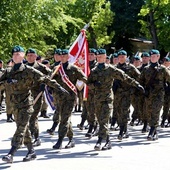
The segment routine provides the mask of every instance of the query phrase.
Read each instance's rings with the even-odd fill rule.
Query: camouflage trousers
[[[27,145],[32,142],[32,138],[28,125],[29,125],[29,121],[32,113],[33,113],[33,108],[34,107],[31,106],[27,107],[19,109],[13,109],[13,113],[15,120],[17,129],[16,130],[14,135],[13,136],[11,143],[12,146],[16,146],[18,149],[21,148],[22,144]]]
[[[165,120],[168,119],[169,121],[170,117],[170,110],[169,112],[170,106],[170,94],[165,94],[164,98],[163,107],[163,112],[161,117],[163,117],[161,118]]]
[[[91,125],[96,126],[97,122],[97,118],[95,112],[96,114],[94,99],[94,94],[93,93],[89,93],[88,95],[87,104],[86,102],[87,107],[86,105],[87,111],[87,120],[89,125]]]
[[[114,101],[116,101],[115,105],[113,106],[115,107],[117,111],[117,115],[118,121],[119,126],[123,126],[127,125],[128,119],[129,119],[130,109],[130,93],[128,92],[123,92],[119,93],[115,93],[117,94],[114,96]]]
[[[109,129],[108,127],[109,123],[109,119],[111,114],[113,110],[113,101],[96,101],[94,102],[95,106],[95,111],[97,118],[97,120],[99,124],[99,129],[98,136],[102,138],[102,139],[106,139],[109,134]]]
[[[59,120],[60,120],[59,124],[58,133],[59,137],[65,137],[67,135],[68,138],[72,138],[73,136],[73,131],[72,127],[71,118],[72,111],[74,106],[75,98],[71,98],[71,96],[68,100],[68,98],[64,100],[60,101],[59,102],[58,106],[59,116]]]
[[[35,139],[39,137],[39,130],[38,119],[38,115],[41,109],[43,100],[41,99],[43,99],[42,95],[37,101],[35,105],[34,106],[34,111],[31,116],[29,123],[29,127],[31,132],[31,135],[34,135]],[[34,99],[35,99],[38,94],[36,95],[34,95]]]
[[[147,97],[145,97],[145,108],[146,106],[145,110],[146,112],[144,114],[144,119],[148,121],[150,126],[152,126],[157,127],[159,124],[159,118],[161,109],[163,104],[164,98],[164,92],[160,90],[158,91],[151,92],[149,96]]]

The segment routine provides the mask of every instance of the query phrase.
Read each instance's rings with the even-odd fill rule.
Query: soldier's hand
[[[7,83],[11,84],[12,83],[17,83],[18,81],[14,79],[8,78],[7,81]]]
[[[94,86],[96,87],[100,87],[101,86],[101,82],[96,80],[95,82],[94,80]]]
[[[139,84],[138,86],[137,84],[137,88],[141,93],[145,94],[145,90],[144,87]]]
[[[41,84],[40,85],[40,91],[43,91],[41,92],[45,91],[45,86],[47,86],[43,83]]]

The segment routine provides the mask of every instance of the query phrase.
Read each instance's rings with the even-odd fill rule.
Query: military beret
[[[30,48],[26,51],[26,55],[29,53],[37,54],[35,49],[31,48]]]
[[[3,63],[2,59],[1,61],[0,59],[0,63]]]
[[[118,56],[121,55],[127,55],[127,52],[125,50],[121,50],[118,52]]]
[[[95,53],[96,55],[105,54],[106,54],[106,50],[104,49],[100,49],[102,48],[98,49]]]
[[[67,49],[62,49],[60,53],[60,55],[65,55],[69,53],[69,50]]]
[[[170,62],[170,58],[169,57],[165,57],[164,60],[165,61],[166,61]]]
[[[54,54],[60,54],[61,50],[62,49],[55,49],[54,52]]]
[[[90,48],[89,51],[89,53],[94,53],[95,54],[97,50],[93,48]]]
[[[14,46],[12,50],[12,56],[13,54],[13,53],[18,52],[25,52],[23,47],[22,47],[18,45],[17,45],[15,46]]]
[[[37,60],[41,60],[41,56],[38,55],[36,59]]]
[[[113,58],[117,58],[118,56],[118,54],[117,53],[113,53],[112,56]]]
[[[156,54],[160,54],[160,52],[158,50],[154,49],[153,49],[148,53],[151,55]]]
[[[23,59],[23,63],[26,64],[27,62],[27,60],[25,59]]]
[[[135,60],[141,60],[141,57],[137,55],[132,58]]]
[[[43,59],[42,64],[49,64],[49,61],[48,60],[44,60]]]
[[[143,52],[141,56],[142,57],[150,57],[150,54],[147,52]]]
[[[13,59],[11,59],[7,61],[7,65],[8,64],[11,62],[13,62]]]

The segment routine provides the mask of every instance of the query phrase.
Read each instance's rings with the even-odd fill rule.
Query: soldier
[[[158,139],[157,131],[157,127],[159,123],[159,118],[161,109],[163,104],[164,98],[164,82],[170,82],[170,73],[166,67],[162,65],[160,65],[158,61],[159,61],[160,57],[160,53],[158,50],[152,49],[150,52],[150,63],[148,66],[144,67],[143,72],[142,70],[140,80],[141,84],[145,87],[146,94],[145,101],[146,107],[145,118],[149,123],[150,129],[149,133],[147,137],[147,140],[154,140]]]
[[[113,53],[111,57],[111,64],[116,65],[117,65],[119,61],[118,60],[118,54],[117,53]]]
[[[55,97],[53,97],[54,101],[53,102],[55,103],[56,107],[56,109],[53,116],[53,123],[51,128],[49,129],[47,129],[47,133],[51,134],[49,135],[54,135],[55,130],[57,127],[59,122],[59,118],[58,105],[57,107],[58,102],[56,100],[55,102]],[[61,61],[61,54],[60,56],[61,49],[57,49],[57,47],[54,51],[54,57],[53,55],[54,59],[54,62],[51,66],[50,68],[53,70],[57,67],[58,67]]]
[[[127,129],[127,123],[129,119],[130,107],[131,102],[130,100],[131,94],[137,89],[132,87],[129,84],[121,82],[121,81],[116,79],[113,81],[118,81],[118,88],[116,89],[115,96],[115,102],[116,100],[115,106],[117,110],[118,118],[118,123],[120,127],[119,136],[118,134],[118,139],[121,140],[125,137],[126,138],[130,137],[129,136]],[[127,53],[125,50],[121,50],[118,52],[118,56],[119,62],[116,66],[116,68],[123,70],[127,75],[138,80],[140,75],[140,73],[138,69],[134,66],[131,64],[126,62],[127,60]]]
[[[161,125],[160,125],[162,128],[167,127],[169,127],[170,119],[170,112],[169,114],[170,106],[170,84],[169,82],[165,82],[164,89],[165,87],[165,92],[163,106],[163,112],[161,118],[162,118]],[[168,56],[164,58],[164,60],[163,64],[170,72],[170,59]],[[165,125],[165,122],[167,119],[168,121],[167,125]]]
[[[68,95],[68,91],[67,93],[55,80],[51,81],[50,79],[46,77],[39,71],[22,63],[23,62],[24,54],[25,56],[24,49],[20,46],[15,46],[12,50],[12,56],[14,63],[15,63],[13,67],[8,67],[3,74],[0,79],[0,83],[7,84],[12,87],[10,88],[12,89],[10,99],[11,107],[13,107],[13,112],[17,128],[11,142],[12,147],[7,155],[2,157],[2,160],[8,163],[12,163],[13,161],[13,157],[15,153],[22,145],[23,144],[28,148],[28,152],[26,156],[23,160],[24,162],[29,161],[30,161],[36,158],[36,154],[33,147],[31,134],[28,127],[30,118],[34,110],[33,107],[33,98],[31,94],[31,88],[33,84],[38,82],[45,83],[50,86],[54,88],[55,88],[59,95]]]
[[[137,68],[141,66],[142,62],[142,58],[138,55],[137,55],[133,57],[133,65]]]
[[[5,106],[2,106],[2,102],[4,98],[4,92],[6,91],[2,90],[0,92],[0,111],[6,108],[3,107]],[[1,59],[0,62],[0,78],[3,73],[4,73],[5,69],[3,67],[3,63],[4,63]]]
[[[113,80],[114,78],[118,79],[136,87],[142,91],[144,90],[142,86],[137,82],[124,73],[122,70],[116,68],[116,67],[109,65],[105,63],[106,59],[106,50],[104,49],[98,49],[96,53],[97,55],[97,59],[98,63],[96,67],[92,69],[88,78],[87,84],[89,88],[90,89],[94,89],[94,101],[95,111],[99,125],[98,140],[94,148],[96,150],[104,150],[111,149],[111,142],[109,138],[109,132],[108,125],[110,114],[112,113],[113,105],[113,90],[112,92]],[[107,139],[105,144],[101,149],[101,144],[103,139]]]
[[[34,136],[35,140],[33,142],[34,146],[38,146],[41,145],[41,141],[39,137],[39,130],[38,119],[38,115],[41,109],[43,101],[43,96],[41,95],[37,101],[34,106],[34,111],[31,116],[30,121],[30,125],[29,125],[32,136]],[[35,49],[31,48],[29,48],[26,52],[27,64],[25,64],[36,69],[40,71],[44,74],[47,75],[51,74],[51,70],[36,60],[37,58],[37,54]],[[40,83],[38,82],[34,84],[33,83],[32,90],[32,94],[34,98],[35,100],[36,98],[40,92]],[[45,117],[45,115],[43,115],[44,117]],[[46,114],[46,118],[47,116]]]
[[[60,122],[58,131],[58,135],[59,137],[57,143],[52,147],[55,149],[61,149],[63,140],[66,135],[69,139],[69,141],[65,148],[71,148],[75,146],[75,143],[73,139],[73,133],[71,121],[71,116],[75,101],[77,92],[75,87],[77,80],[84,81],[82,82],[86,82],[87,79],[83,72],[77,67],[76,66],[69,63],[68,62],[69,56],[68,51],[67,49],[63,49],[60,54],[61,56],[61,64],[57,74],[54,77],[54,79],[58,81],[64,88],[66,88],[70,94],[70,97],[67,97],[59,98],[58,105],[57,105],[59,113],[60,118]]]

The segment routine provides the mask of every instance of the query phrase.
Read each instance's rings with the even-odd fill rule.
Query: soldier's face
[[[92,61],[96,59],[96,55],[93,53],[89,53],[89,61]]]
[[[54,53],[54,58],[55,62],[61,61],[61,55],[55,54]]]
[[[28,63],[34,63],[36,61],[37,55],[33,53],[28,53],[27,55],[27,59]]]
[[[118,58],[113,58],[113,64],[115,65],[119,63],[119,62]]]
[[[145,64],[149,63],[150,59],[150,57],[147,57],[143,56],[142,59],[142,63]]]
[[[151,62],[154,63],[158,62],[158,61],[160,57],[160,55],[156,54],[152,54],[150,58]]]
[[[66,63],[68,61],[69,57],[69,55],[67,54],[63,55],[61,55],[61,61],[62,63]]]
[[[106,61],[106,54],[99,54],[101,55],[97,55],[97,62],[100,63],[105,63]]]
[[[126,60],[127,56],[125,55],[119,55],[118,58],[120,64],[122,64],[126,62]]]
[[[141,60],[134,60],[133,64],[136,68],[137,67],[141,65]]]
[[[17,64],[18,63],[22,63],[23,59],[24,59],[25,53],[23,52],[14,52],[12,58],[15,64],[16,63]]]

